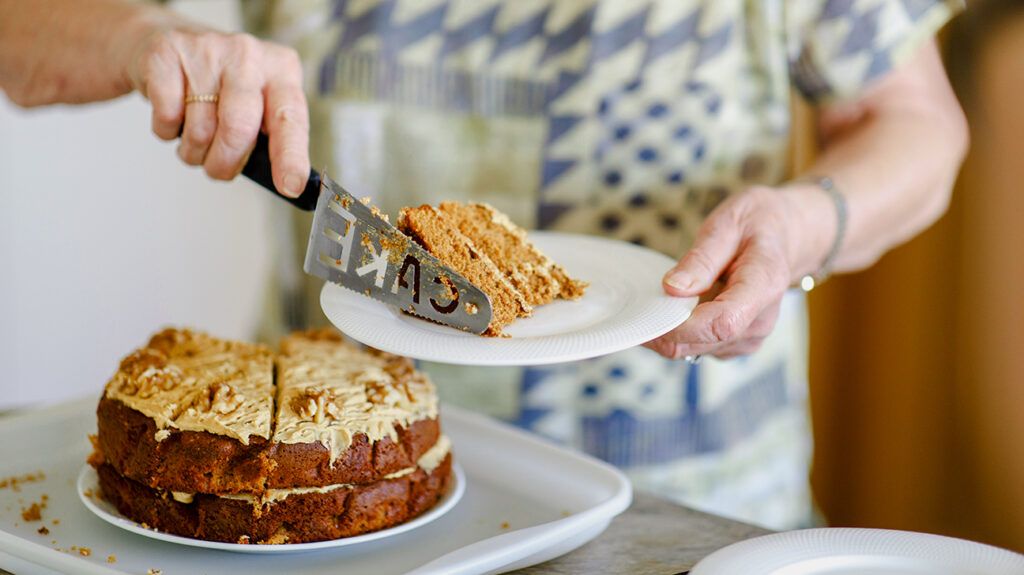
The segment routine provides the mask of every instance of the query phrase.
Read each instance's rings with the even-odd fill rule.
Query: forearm
[[[112,0],[0,0],[0,87],[15,102],[26,107],[56,103],[79,103],[109,99],[130,92],[133,88],[128,70],[146,39],[159,29],[192,25],[165,8],[143,3]]]
[[[963,115],[943,76],[940,85],[936,86],[936,76],[942,74],[937,52],[929,45],[908,64],[908,69],[897,72],[858,104],[837,107],[820,117],[823,152],[807,173],[831,176],[847,199],[848,215],[846,234],[833,266],[834,271],[851,271],[867,267],[887,251],[909,239],[936,221],[947,208],[953,184],[967,146],[967,129]],[[814,271],[830,248],[836,232],[835,208],[828,196],[805,191],[807,221],[818,221],[808,242],[811,269],[797,270],[802,273]]]

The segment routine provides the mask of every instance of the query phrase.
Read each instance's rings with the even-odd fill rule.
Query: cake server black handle
[[[305,188],[298,197],[292,198],[282,195],[275,187],[272,176],[268,136],[260,132],[257,137],[255,145],[246,164],[243,168],[242,174],[280,198],[298,208],[307,211],[311,211],[315,209],[321,186],[321,177],[318,171],[311,169]]]

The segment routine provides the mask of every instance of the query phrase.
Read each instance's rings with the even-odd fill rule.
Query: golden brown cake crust
[[[291,495],[280,501],[256,505],[248,501],[198,494],[187,503],[176,500],[172,494],[156,490],[121,476],[113,466],[104,463],[97,468],[102,496],[127,517],[156,529],[181,536],[233,543],[302,543],[347,537],[384,529],[413,519],[435,505],[445,492],[450,479],[451,459],[450,454],[433,470],[418,469],[403,476],[354,487],[337,489],[324,493],[306,493]]]

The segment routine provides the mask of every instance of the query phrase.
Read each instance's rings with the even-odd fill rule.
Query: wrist
[[[791,216],[789,250],[791,282],[796,285],[806,276],[813,276],[827,270],[823,269],[834,247],[839,229],[835,203],[828,193],[824,192],[818,183],[811,181],[795,181],[785,185],[778,190],[788,205]]]

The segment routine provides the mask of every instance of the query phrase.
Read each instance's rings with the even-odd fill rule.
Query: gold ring
[[[218,94],[213,93],[209,94],[194,94],[188,95],[185,99],[185,104],[187,105],[193,103],[217,103],[219,99]]]

